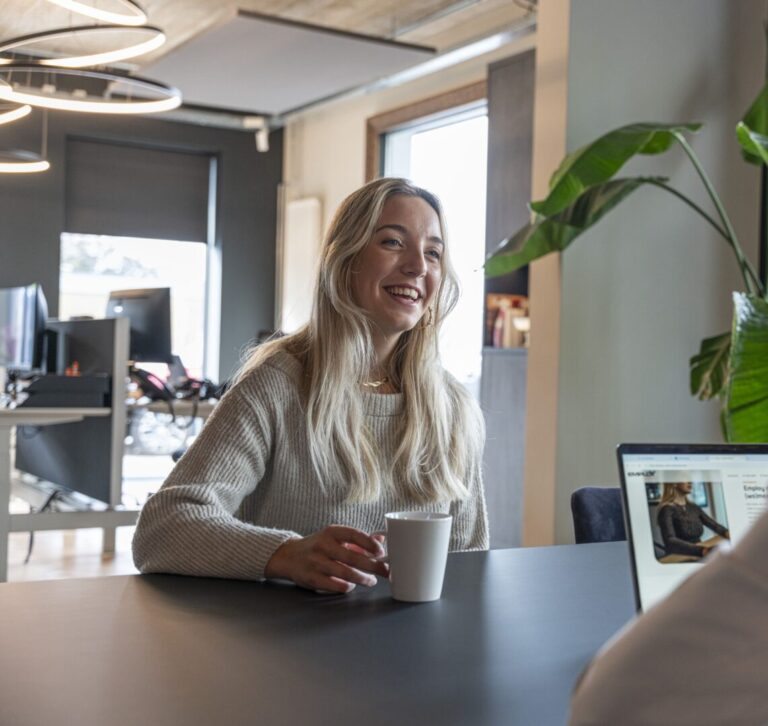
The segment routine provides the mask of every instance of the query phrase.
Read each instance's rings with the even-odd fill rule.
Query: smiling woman
[[[481,473],[484,432],[481,414],[472,397],[440,365],[436,334],[459,296],[438,200],[432,194],[401,179],[376,179],[344,200],[331,224],[322,251],[311,321],[297,332],[254,349],[234,385],[158,493],[149,500],[138,522],[133,554],[140,571],[254,579],[269,577],[291,580],[305,587],[337,592],[375,583],[375,575],[386,575],[380,538],[370,533],[383,529],[386,512],[418,509],[453,514],[451,550],[484,549],[488,546],[487,519]]]
[[[385,203],[373,237],[360,254],[353,271],[352,293],[356,303],[368,313],[372,326],[373,343],[376,354],[377,367],[383,369],[401,334],[414,328],[425,315],[424,325],[428,325],[432,315],[431,306],[442,277],[442,259],[444,246],[441,225],[437,211],[423,198],[398,195],[390,198]]]

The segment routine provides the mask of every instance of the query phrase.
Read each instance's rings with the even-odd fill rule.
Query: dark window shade
[[[527,204],[531,198],[531,187],[535,54],[533,50],[509,59],[505,59],[489,66],[488,81],[488,169],[486,223],[486,252],[494,251],[501,241],[529,222],[530,214]],[[504,276],[486,279],[486,292],[528,294],[528,266]]]
[[[206,242],[208,209],[210,156],[206,155],[70,138],[67,142],[66,182],[66,232]]]

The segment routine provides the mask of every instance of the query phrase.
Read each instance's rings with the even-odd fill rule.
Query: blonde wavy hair
[[[658,508],[660,509],[663,507],[674,503],[678,493],[678,486],[681,484],[685,484],[690,482],[682,482],[678,483],[664,483],[663,488],[663,492],[659,502]],[[687,501],[687,496],[683,493],[686,499]]]
[[[403,394],[403,413],[399,435],[400,442],[393,462],[382,462],[365,426],[363,399],[364,394],[360,383],[377,367],[372,339],[372,321],[352,297],[352,279],[357,259],[372,238],[386,201],[396,195],[423,198],[436,212],[444,238],[445,226],[440,203],[434,195],[402,178],[381,178],[367,184],[344,199],[331,222],[321,252],[310,322],[294,334],[273,340],[250,350],[235,380],[240,380],[280,350],[289,352],[302,362],[305,374],[303,395],[312,463],[322,487],[327,482],[338,482],[347,488],[347,502],[376,501],[389,481],[400,481],[416,500],[423,503],[450,501],[468,496],[467,483],[479,461],[484,440],[484,422],[475,401],[457,381],[443,370],[439,360],[437,341],[442,322],[455,305],[459,295],[458,280],[450,262],[449,245],[443,250],[441,281],[432,303],[432,325],[419,325],[401,335],[389,362],[388,377]]]

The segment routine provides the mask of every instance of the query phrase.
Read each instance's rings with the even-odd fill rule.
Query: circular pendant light
[[[12,63],[0,67],[0,100],[22,103],[37,107],[66,111],[111,114],[141,114],[156,113],[177,108],[182,102],[181,94],[178,89],[151,80],[133,76],[120,75],[112,72],[46,67],[24,63]],[[77,89],[72,92],[61,91],[57,82],[58,77],[65,79],[83,79],[103,82],[111,86],[120,85],[121,95],[102,95],[90,94],[84,89]],[[39,78],[40,82],[34,85],[30,82],[34,78]]]
[[[0,125],[13,122],[28,115],[32,110],[29,105],[22,105],[5,111],[1,106],[0,108]]]
[[[71,27],[37,33],[16,38],[0,43],[0,54],[54,41],[71,38],[79,44],[82,39],[87,42],[92,38],[97,39],[118,33],[122,36],[129,34],[138,36],[131,43],[115,50],[64,57],[48,58],[24,62],[30,65],[52,66],[70,68],[78,68],[95,65],[100,65],[129,59],[157,49],[165,43],[166,37],[162,30],[153,26],[145,26],[130,28],[114,25],[96,25]],[[0,65],[7,65],[13,63],[14,59],[0,58]]]
[[[46,171],[50,166],[49,162],[38,155],[31,152],[14,150],[0,150],[0,173],[32,173]]]
[[[122,25],[138,26],[147,23],[147,16],[140,6],[132,0],[110,0],[110,5],[114,7],[116,11],[105,10],[97,7],[92,3],[79,0],[50,0],[48,1],[76,13],[87,16],[100,21]]]

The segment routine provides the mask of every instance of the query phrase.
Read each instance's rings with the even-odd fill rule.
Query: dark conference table
[[[0,585],[0,725],[17,726],[72,724],[83,726],[355,725],[360,726],[428,724],[559,726],[566,723],[570,690],[581,670],[597,649],[633,615],[634,605],[626,542],[453,554],[449,558],[442,600],[433,603],[407,604],[391,600],[387,581],[343,596],[319,595],[288,585],[167,576],[123,576]]]

